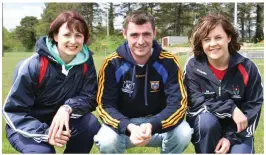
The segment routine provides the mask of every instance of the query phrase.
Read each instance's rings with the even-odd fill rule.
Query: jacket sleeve
[[[98,88],[96,72],[92,55],[90,55],[90,57],[88,61],[86,62],[88,68],[83,79],[83,85],[81,90],[78,94],[78,95],[72,98],[67,99],[65,102],[65,104],[69,105],[72,109],[71,118],[73,118],[75,119],[80,117],[89,112],[90,112],[94,111],[97,105],[96,102],[97,86]]]
[[[166,70],[167,70],[164,75],[168,74],[168,78],[164,81],[163,79],[164,85],[164,91],[166,98],[166,102],[167,104],[165,108],[160,113],[153,117],[151,121],[153,133],[161,133],[164,129],[164,131],[168,131],[170,130],[183,121],[187,108],[187,95],[183,81],[183,75],[176,57],[174,56],[173,55],[172,60],[173,60]],[[164,69],[160,67],[162,71]]]
[[[229,98],[227,93],[219,97],[218,98],[216,94],[203,95],[205,94],[201,91],[200,78],[197,74],[193,72],[194,67],[195,68],[194,64],[190,60],[185,67],[185,84],[187,88],[188,96],[188,103],[189,107],[188,112],[188,117],[194,117],[203,112],[208,112],[212,113],[218,117],[222,119],[227,117],[231,118],[232,113],[234,109],[236,106],[233,100]]]
[[[115,76],[115,69],[111,62],[110,63],[110,58],[107,58],[104,62],[102,67],[99,73],[98,80],[99,86],[97,96],[97,101],[98,105],[96,109],[100,117],[103,121],[104,123],[110,127],[115,131],[120,134],[126,134],[128,124],[130,123],[128,118],[121,113],[119,112],[117,104],[118,102],[118,97],[119,93],[118,84],[116,81]]]
[[[229,141],[233,144],[237,141],[241,140],[245,137],[251,137],[253,136],[258,124],[260,116],[262,104],[264,99],[263,98],[263,91],[261,77],[259,73],[258,69],[254,63],[251,63],[249,68],[246,73],[248,73],[247,76],[248,81],[243,98],[244,96],[243,102],[241,105],[240,109],[248,119],[248,127],[240,133],[236,133],[236,131],[235,127],[229,126],[229,127],[225,129],[224,133],[225,137],[229,139]]]
[[[13,82],[12,86],[8,94],[3,107],[3,115],[7,123],[13,130],[22,135],[29,138],[33,138],[36,142],[47,141],[48,139],[48,131],[49,126],[45,123],[41,123],[40,121],[33,117],[28,115],[31,109],[34,105],[34,96],[35,88],[37,85],[36,64],[32,63],[35,59],[33,61],[32,56],[17,65],[14,75]]]

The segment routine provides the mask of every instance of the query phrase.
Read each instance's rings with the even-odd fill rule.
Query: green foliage
[[[9,33],[6,28],[3,28],[3,50],[7,50],[11,49],[12,45],[11,40],[9,38]]]
[[[33,29],[26,27],[18,26],[16,29],[16,36],[19,41],[20,39],[21,44],[22,43],[26,50],[31,51],[34,46],[36,41],[35,36]]]
[[[35,37],[37,40],[42,36],[44,36],[48,34],[49,28],[49,23],[47,22],[42,22],[42,19],[39,24],[34,27],[35,33]]]
[[[22,44],[16,37],[15,31],[9,32],[7,30],[4,26],[3,29],[3,52],[12,52],[23,51],[25,50]]]
[[[27,16],[23,18],[20,22],[20,26],[30,28],[32,29],[34,26],[34,25],[38,23],[38,19],[35,17],[31,16]]]
[[[34,46],[36,41],[34,27],[38,22],[37,17],[27,16],[23,18],[20,23],[21,25],[22,26],[17,26],[15,31],[17,39],[22,43],[26,50],[30,51],[32,50]]]
[[[114,36],[114,35],[112,36],[102,36],[102,38],[99,38],[91,43],[89,46],[90,50],[94,52],[94,54],[99,55],[104,55],[105,51],[107,55],[115,51],[125,40],[122,35],[118,36]]]

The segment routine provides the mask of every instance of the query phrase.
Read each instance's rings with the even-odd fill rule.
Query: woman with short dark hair
[[[97,119],[91,112],[95,110],[96,106],[97,81],[96,72],[91,52],[86,45],[89,38],[88,26],[85,21],[79,13],[72,11],[67,11],[58,15],[55,20],[51,23],[48,35],[39,39],[36,44],[36,53],[30,57],[20,62],[15,69],[13,84],[5,102],[3,110],[3,114],[7,123],[6,128],[6,136],[12,146],[18,151],[22,153],[55,153],[54,146],[61,147],[67,146],[64,153],[89,153],[93,145],[93,137],[98,132],[100,125]]]
[[[260,117],[261,108],[263,101],[263,89],[261,83],[261,77],[255,64],[249,59],[244,57],[237,52],[240,50],[240,44],[237,40],[239,35],[231,23],[222,16],[214,15],[209,15],[202,18],[198,24],[194,29],[193,34],[191,39],[194,56],[189,59],[186,65],[185,72],[185,83],[187,87],[188,95],[188,107],[187,120],[194,129],[194,133],[192,137],[192,142],[195,147],[196,153],[254,153],[254,133]]]

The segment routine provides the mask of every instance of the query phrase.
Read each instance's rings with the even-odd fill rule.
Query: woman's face
[[[54,39],[56,43],[57,41],[57,47],[61,58],[64,60],[64,58],[67,58],[69,61],[69,57],[72,60],[75,56],[77,54],[82,50],[84,42],[84,35],[74,29],[72,33],[67,27],[67,23],[64,23],[59,29],[58,34],[54,35]]]
[[[219,24],[212,30],[211,30],[207,36],[208,37],[203,38],[202,41],[201,41],[204,53],[207,55],[208,59],[215,60],[223,60],[223,58],[227,58],[229,55],[228,44],[230,43],[231,39],[232,38],[228,36],[222,27],[221,24]]]

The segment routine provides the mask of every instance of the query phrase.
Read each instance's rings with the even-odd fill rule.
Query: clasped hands
[[[70,113],[67,111],[66,111],[64,107],[60,107],[57,112],[53,119],[53,120],[49,129],[48,138],[48,143],[51,145],[59,147],[64,147],[67,143],[69,140],[71,136],[71,132],[69,129],[69,117]],[[63,130],[65,126],[65,131],[63,131]]]
[[[128,131],[132,134],[130,134],[130,139],[131,143],[137,146],[144,146],[149,143],[152,138],[152,125],[149,123],[144,123],[140,125],[139,126],[131,123],[127,127]]]

